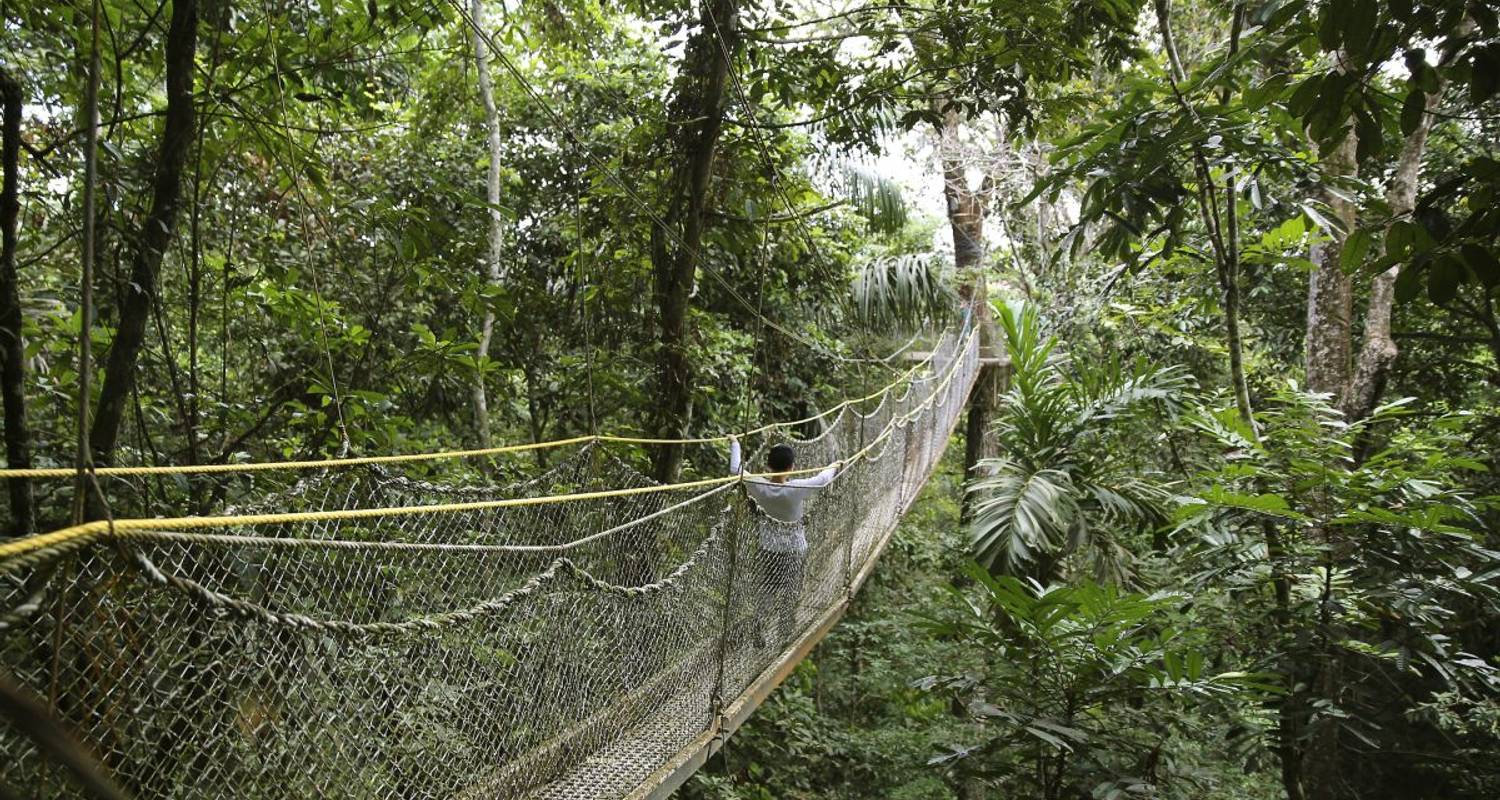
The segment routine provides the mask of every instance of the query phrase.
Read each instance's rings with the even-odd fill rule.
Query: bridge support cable
[[[136,797],[603,798],[663,796],[734,732],[842,615],[937,460],[957,421],[979,365],[976,337],[968,331],[939,343],[923,372],[868,411],[842,406],[817,437],[796,441],[802,464],[848,464],[808,511],[805,556],[791,558],[766,545],[789,533],[760,517],[730,479],[672,486],[654,485],[592,443],[532,481],[507,487],[434,485],[369,468],[309,471],[286,493],[261,502],[272,508],[313,508],[306,514],[267,513],[266,505],[247,505],[239,516],[177,520],[119,520],[115,531],[0,552],[0,657],[22,690],[41,698],[58,687],[51,709],[99,758],[106,771]],[[0,729],[0,787],[58,786],[60,796],[77,796],[67,777],[22,736]],[[653,542],[650,553],[629,550],[630,541]],[[192,742],[192,748],[163,749],[162,741]]]

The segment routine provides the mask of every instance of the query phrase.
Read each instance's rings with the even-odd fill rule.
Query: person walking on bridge
[[[772,447],[767,456],[767,470],[771,475],[745,478],[743,482],[746,492],[764,514],[759,526],[756,566],[758,596],[763,619],[755,629],[756,647],[763,648],[767,645],[766,629],[774,624],[777,646],[785,646],[796,632],[796,611],[803,585],[807,541],[803,519],[807,503],[817,491],[830,485],[843,463],[838,461],[810,477],[793,478],[789,475],[795,463],[796,453],[792,445],[781,443]],[[730,436],[730,471],[731,475],[741,475],[741,447],[737,437]]]

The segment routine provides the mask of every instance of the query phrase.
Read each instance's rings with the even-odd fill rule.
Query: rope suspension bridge
[[[658,484],[634,470],[619,453],[663,440],[597,436],[476,451],[256,464],[98,468],[101,478],[181,474],[240,481],[283,475],[275,490],[217,515],[101,520],[0,544],[0,650],[15,679],[69,726],[120,785],[139,798],[609,798],[666,796],[698,768],[835,624],[870,573],[900,518],[937,465],[980,368],[978,337],[966,314],[964,325],[943,335],[926,359],[880,391],[794,423],[773,424],[742,435],[761,449],[777,441],[794,441],[803,474],[837,463],[836,479],[812,501],[805,523],[808,551],[797,576],[777,575],[760,553],[757,532],[775,524],[738,490],[743,475]],[[517,484],[491,485],[406,477],[392,466],[538,449],[561,452],[548,471]],[[26,738],[0,729],[0,786],[24,787],[37,796],[78,796],[81,791]],[[770,625],[767,597],[788,585],[784,598],[790,626]],[[35,478],[74,477],[70,468],[26,471]],[[822,432],[804,440],[794,434],[815,426]]]

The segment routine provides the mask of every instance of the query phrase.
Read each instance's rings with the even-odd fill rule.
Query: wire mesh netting
[[[814,439],[793,440],[800,466],[846,462],[829,487],[817,491],[800,523],[782,523],[763,514],[734,481],[713,486],[657,487],[604,446],[583,446],[534,479],[506,485],[476,485],[412,479],[374,467],[310,472],[206,525],[119,530],[41,546],[0,561],[0,652],[9,671],[71,727],[117,781],[137,797],[219,798],[623,797],[712,726],[728,702],[749,692],[844,598],[935,466],[979,368],[975,337],[946,336],[925,371],[861,411],[844,406]],[[30,796],[76,796],[77,790],[27,739],[0,730],[0,783]],[[361,516],[259,522],[265,512],[364,509]],[[473,501],[545,497],[549,501],[478,509]],[[625,496],[589,497],[604,488],[642,490]]]

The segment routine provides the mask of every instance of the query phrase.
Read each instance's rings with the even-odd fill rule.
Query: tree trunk
[[[166,74],[167,102],[164,127],[156,167],[151,208],[137,233],[128,284],[121,300],[117,330],[106,357],[105,374],[90,435],[90,444],[96,463],[112,463],[127,399],[134,384],[136,367],[157,286],[158,273],[166,251],[174,236],[180,205],[183,172],[194,135],[193,88],[198,15],[196,0],[174,0],[166,44]]]
[[[1353,203],[1333,191],[1325,191],[1324,200],[1331,208],[1334,216],[1344,227],[1344,232],[1328,231],[1333,241],[1316,247],[1313,256],[1315,268],[1309,279],[1305,344],[1306,384],[1310,391],[1332,393],[1336,403],[1349,385],[1351,366],[1351,326],[1353,291],[1351,276],[1343,271],[1340,260],[1347,234],[1356,224],[1356,210]],[[1357,175],[1356,155],[1357,135],[1351,131],[1337,144],[1323,151],[1322,165],[1325,176],[1332,178]]]
[[[1241,418],[1253,429],[1254,423],[1246,373],[1243,361],[1243,340],[1240,325],[1241,302],[1240,293],[1240,275],[1241,269],[1239,243],[1238,192],[1235,183],[1235,172],[1232,168],[1224,180],[1225,206],[1223,210],[1222,259],[1217,271],[1223,303],[1231,380]],[[1238,51],[1246,13],[1246,4],[1242,1],[1235,3],[1231,24],[1229,53],[1232,57]],[[1220,92],[1221,103],[1226,107],[1230,106],[1231,92],[1227,87]]]
[[[988,312],[986,282],[983,272],[983,262],[987,248],[984,232],[987,200],[992,180],[987,176],[978,191],[971,188],[965,175],[958,139],[959,119],[956,112],[947,109],[939,136],[939,151],[943,176],[943,188],[954,245],[955,263],[961,301],[971,307],[973,324],[981,330],[981,347],[993,348],[997,342]],[[980,460],[994,454],[989,430],[999,384],[998,370],[992,366],[983,366],[980,370],[968,401],[964,463],[965,482],[971,479]],[[961,499],[960,522],[965,525],[972,520],[972,498],[966,490]]]
[[[984,232],[986,192],[988,181],[978,190],[971,189],[966,178],[958,140],[959,120],[956,112],[949,110],[944,112],[944,124],[940,132],[940,150],[944,183],[943,189],[954,244],[955,266],[961,282],[960,291],[968,301],[978,282],[971,273],[982,265],[986,249]]]
[[[681,156],[669,184],[669,195],[664,221],[675,236],[657,226],[652,228],[652,262],[659,331],[658,371],[654,430],[659,438],[684,438],[692,413],[692,375],[687,353],[689,299],[695,282],[705,222],[708,190],[725,111],[726,85],[739,42],[737,0],[703,0],[698,30],[690,42],[669,114],[678,133],[672,138],[673,150]],[[680,444],[660,445],[653,456],[653,472],[658,481],[671,482],[679,473],[683,452]]]
[[[1370,415],[1378,404],[1398,352],[1391,330],[1395,286],[1401,267],[1396,263],[1372,280],[1365,319],[1362,345],[1356,361],[1354,375],[1344,395],[1342,405],[1346,417],[1351,421],[1362,419]],[[1426,95],[1426,110],[1416,128],[1406,137],[1387,192],[1387,201],[1393,221],[1408,216],[1414,211],[1422,160],[1435,109],[1441,97],[1440,91]]]
[[[495,103],[484,34],[484,0],[472,0],[471,7],[473,44],[479,91],[485,113],[488,136],[489,164],[486,195],[490,222],[487,265],[487,277],[491,286],[499,285],[502,277],[501,264],[503,237],[502,215],[499,208],[500,196],[500,166],[502,144],[499,114]],[[476,432],[481,447],[491,447],[492,441],[485,378],[482,371],[475,378],[472,394]],[[487,307],[485,311],[475,360],[482,368],[487,360],[493,336],[495,317],[493,310]]]
[[[23,320],[19,295],[19,279],[16,264],[19,181],[20,130],[23,99],[19,83],[4,69],[0,67],[0,100],[3,104],[3,144],[0,148],[0,160],[3,164],[3,186],[0,190],[0,284],[0,393],[3,397],[7,467],[17,469],[30,468],[30,440],[25,405]],[[11,513],[10,536],[23,536],[35,530],[35,513],[31,481],[22,477],[7,480]]]
[[[1312,255],[1315,267],[1309,279],[1304,355],[1308,390],[1330,394],[1337,405],[1349,387],[1352,371],[1353,279],[1342,267],[1342,253],[1348,237],[1357,224],[1357,207],[1331,184],[1340,178],[1357,176],[1357,134],[1350,130],[1338,143],[1319,148],[1326,187],[1322,196],[1342,230],[1329,230],[1330,243],[1316,247]],[[1289,673],[1306,686],[1305,694],[1295,691],[1286,699],[1303,728],[1299,735],[1300,792],[1315,800],[1337,796],[1341,778],[1340,722],[1328,715],[1314,716],[1322,702],[1337,705],[1341,692],[1339,654],[1325,645],[1294,656]],[[1340,533],[1328,526],[1318,526],[1313,532],[1328,553],[1339,544]]]
[[[1243,357],[1243,341],[1240,326],[1240,308],[1237,203],[1232,175],[1226,179],[1225,198],[1226,207],[1221,214],[1218,208],[1217,187],[1200,143],[1194,142],[1192,158],[1197,185],[1195,196],[1202,221],[1212,246],[1216,275],[1220,287],[1231,382],[1240,419],[1253,430],[1253,415]],[[1171,22],[1170,0],[1154,0],[1155,13],[1169,67],[1168,74],[1174,96],[1184,112],[1196,118],[1197,113],[1180,90],[1180,85],[1186,81],[1187,75],[1178,52]],[[1236,3],[1230,38],[1230,53],[1237,51],[1245,12],[1243,3]],[[1228,103],[1228,96],[1221,93],[1221,102]]]
[[[998,366],[986,364],[980,367],[968,401],[968,412],[965,425],[964,488],[960,506],[960,525],[965,527],[973,521],[973,497],[968,490],[968,483],[978,477],[975,473],[980,460],[996,455],[990,432],[991,421],[1000,385],[1000,372]]]

